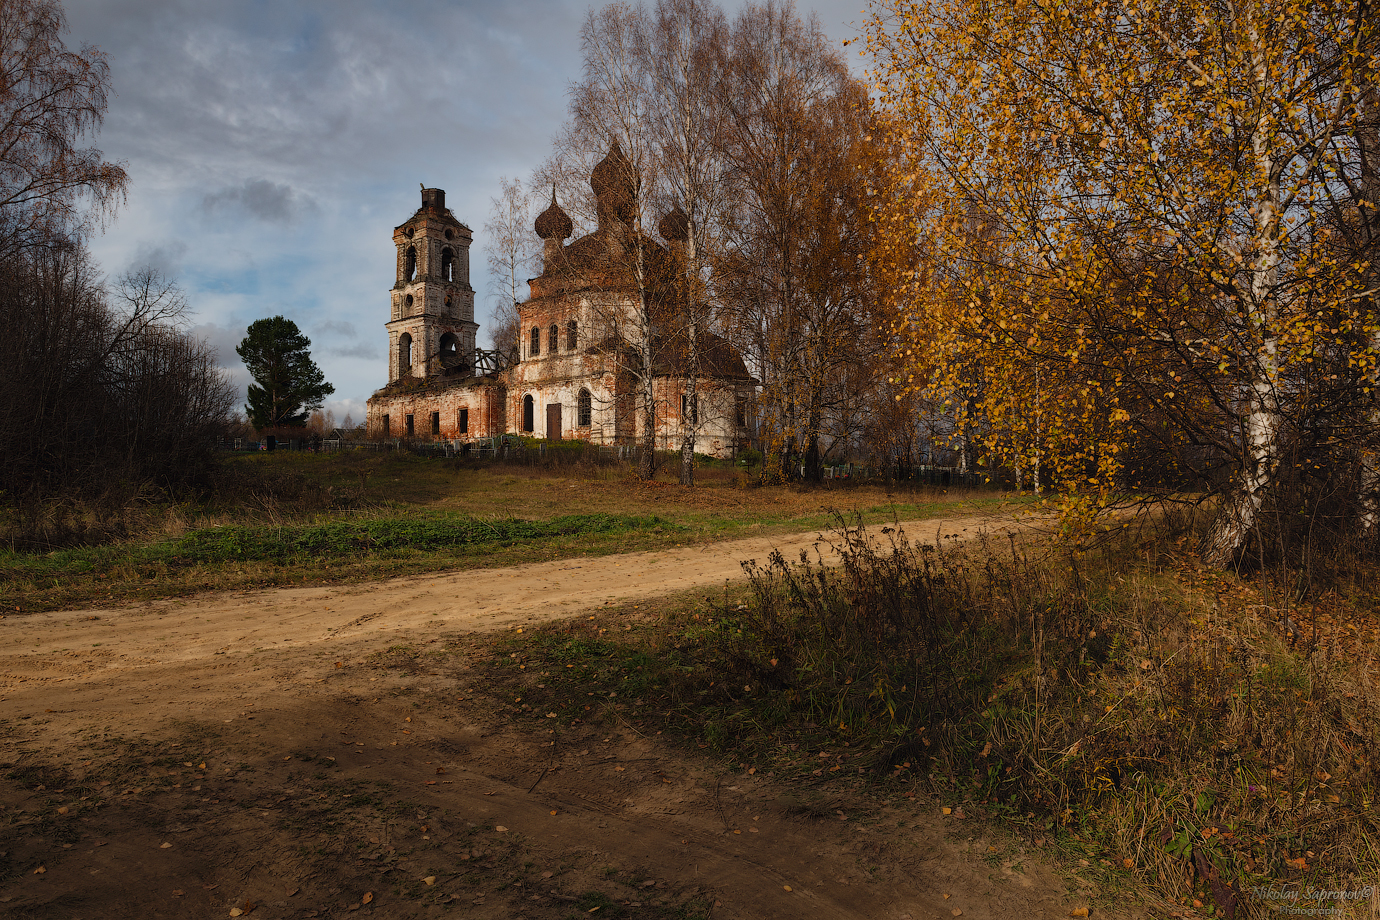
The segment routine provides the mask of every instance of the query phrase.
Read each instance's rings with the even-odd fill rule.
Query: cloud
[[[235,350],[247,335],[247,328],[241,327],[222,326],[215,323],[203,323],[192,326],[188,331],[190,334],[206,342],[215,350],[217,357],[217,366],[229,370],[244,370],[243,364]]]
[[[185,242],[176,240],[160,244],[140,243],[128,267],[131,271],[151,267],[167,278],[174,279],[179,275],[181,265],[188,248]]]
[[[355,424],[362,424],[366,421],[367,409],[365,401],[358,399],[343,399],[341,400],[331,400],[324,403],[323,410],[334,412],[338,424],[343,425],[345,419],[348,415]]]
[[[323,353],[333,357],[339,357],[369,359],[375,359],[383,356],[383,350],[378,344],[362,342],[346,347],[336,347],[323,349]]]
[[[316,336],[336,337],[352,339],[356,338],[358,334],[354,324],[347,321],[331,320],[314,327],[313,332]]]
[[[238,206],[251,216],[268,223],[290,224],[301,215],[316,211],[315,202],[309,197],[296,191],[288,185],[274,183],[264,179],[256,179],[204,196],[202,206],[208,212],[213,213],[228,206]]]

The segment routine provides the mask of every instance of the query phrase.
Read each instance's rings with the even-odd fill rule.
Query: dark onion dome
[[[630,203],[636,198],[636,184],[631,163],[621,149],[619,142],[615,139],[606,157],[597,164],[592,172],[590,182],[596,197],[602,200],[607,196],[614,203]]]
[[[683,242],[688,239],[689,229],[689,219],[681,207],[677,206],[663,216],[658,223],[658,233],[669,242]]]
[[[573,221],[556,202],[555,189],[553,184],[551,203],[537,218],[534,225],[537,234],[542,240],[553,239],[567,240],[573,233]]]

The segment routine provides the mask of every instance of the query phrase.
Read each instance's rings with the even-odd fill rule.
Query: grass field
[[[618,467],[574,466],[548,468],[480,464],[397,453],[275,453],[230,456],[196,502],[132,504],[93,538],[60,548],[0,551],[0,609],[26,612],[184,595],[201,591],[344,582],[460,568],[510,565],[584,555],[600,555],[829,527],[837,511],[873,522],[995,510],[1015,500],[1003,493],[922,489],[900,491],[837,480],[819,487],[744,487],[731,468],[709,467],[693,490],[665,481],[639,482]],[[68,510],[65,533],[74,533],[83,512]]]

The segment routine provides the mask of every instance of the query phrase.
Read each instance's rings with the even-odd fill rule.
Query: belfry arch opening
[[[417,252],[415,246],[409,246],[405,253],[404,282],[411,282],[415,279],[417,267]]]
[[[440,337],[440,355],[442,359],[453,358],[458,355],[458,338],[452,333],[447,332]]]
[[[398,339],[398,354],[399,376],[408,376],[411,372],[413,345],[412,337],[407,333],[403,333]]]
[[[441,276],[444,281],[449,282],[454,282],[455,253],[451,248],[447,247],[442,250],[441,257]]]

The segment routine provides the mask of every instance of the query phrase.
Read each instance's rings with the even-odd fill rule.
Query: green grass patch
[[[116,508],[53,507],[53,519],[39,529],[54,540],[11,541],[0,557],[0,611],[23,612],[109,604],[210,591],[336,583],[483,566],[509,566],[554,559],[660,549],[685,544],[828,528],[833,509],[850,510],[868,523],[1013,510],[1022,499],[987,491],[952,493],[929,489],[894,490],[844,482],[813,488],[786,486],[739,489],[732,478],[707,475],[694,490],[665,482],[641,483],[622,476],[616,467],[531,468],[416,456],[405,452],[319,454],[276,452],[227,458],[199,494],[178,502],[140,501]],[[0,532],[4,531],[7,510],[0,504]]]
[[[245,582],[279,583],[305,577],[308,572],[325,573],[336,563],[338,575],[356,571],[388,571],[390,562],[399,569],[436,567],[460,555],[569,542],[573,540],[607,541],[635,535],[657,540],[683,539],[687,528],[654,515],[577,514],[536,521],[513,519],[487,519],[457,513],[426,512],[405,516],[360,518],[300,524],[217,526],[150,543],[123,543],[39,553],[0,552],[0,605],[38,609],[83,598],[140,596],[139,588],[149,581],[171,594],[176,587],[228,587]],[[230,584],[216,583],[228,571]],[[199,584],[198,575],[211,580],[211,585]]]

